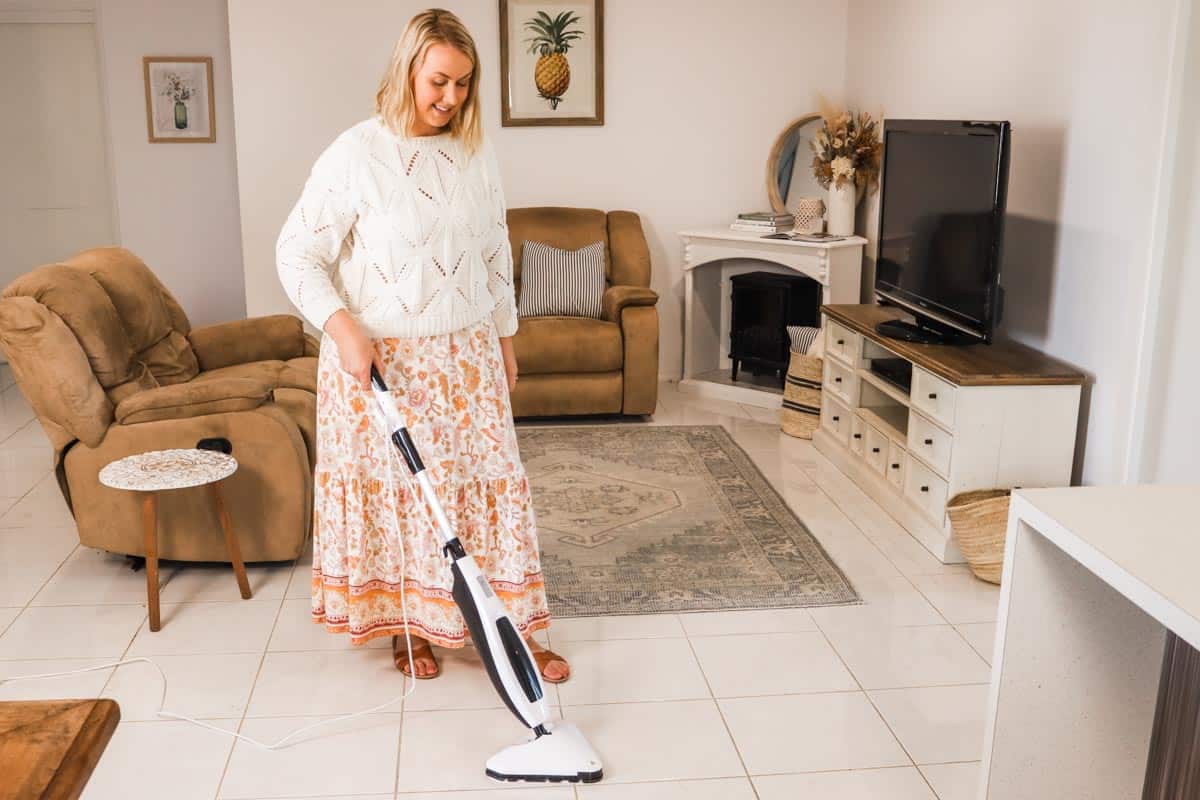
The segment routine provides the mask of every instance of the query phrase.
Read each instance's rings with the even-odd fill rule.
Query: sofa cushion
[[[119,316],[133,352],[133,371],[137,361],[144,362],[160,385],[169,385],[188,381],[200,371],[197,359],[186,337],[190,332],[190,322],[177,301],[141,259],[126,249],[115,247],[103,247],[86,250],[65,261],[65,265],[85,273],[101,287]]]
[[[554,373],[605,372],[622,369],[623,349],[620,327],[616,323],[581,317],[547,316],[523,318],[513,341],[515,353],[521,373],[536,374]]]
[[[317,357],[298,357],[286,361],[276,360],[267,360],[240,364],[203,371],[193,381],[202,381],[221,380],[229,378],[250,378],[266,384],[272,388],[293,388],[316,392]]]
[[[279,375],[284,366],[284,361],[270,360],[240,364],[203,371],[192,382],[219,380],[230,378],[248,378],[257,380],[273,388],[278,384]]]
[[[605,242],[601,240],[574,250],[561,249],[543,242],[523,242],[522,269],[523,283],[518,305],[519,317],[560,315],[600,319],[602,315],[602,298],[606,288],[604,262]]]
[[[257,408],[270,397],[271,387],[259,381],[247,378],[226,378],[221,380],[195,381],[147,390],[127,398],[116,407],[115,414],[118,423],[127,425],[160,420],[178,419]]]

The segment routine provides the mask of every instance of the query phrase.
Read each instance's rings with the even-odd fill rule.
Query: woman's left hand
[[[507,379],[508,389],[510,394],[514,391],[517,382],[518,370],[514,349],[512,343],[512,337],[501,337],[500,340],[501,347]]]

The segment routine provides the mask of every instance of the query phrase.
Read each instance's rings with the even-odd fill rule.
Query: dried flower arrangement
[[[163,76],[164,84],[160,93],[165,96],[171,97],[175,102],[182,102],[191,98],[194,90],[189,80],[181,76],[176,72],[168,72]]]
[[[814,154],[812,165],[814,174],[821,186],[827,189],[832,185],[839,189],[852,180],[860,193],[864,188],[874,188],[878,183],[882,150],[878,121],[866,112],[853,113],[835,109],[822,101],[823,126],[810,142]]]

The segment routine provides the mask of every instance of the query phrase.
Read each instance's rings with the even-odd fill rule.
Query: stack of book
[[[754,233],[765,234],[777,233],[792,230],[794,223],[794,216],[789,213],[763,212],[749,212],[739,214],[737,218],[730,226],[731,230]]]

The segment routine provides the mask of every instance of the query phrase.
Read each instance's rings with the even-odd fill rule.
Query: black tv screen
[[[957,121],[889,120],[885,121],[878,258],[876,265],[876,293],[928,319],[990,341],[996,317],[1000,248],[1002,238],[1008,163],[1008,122],[972,123]]]

